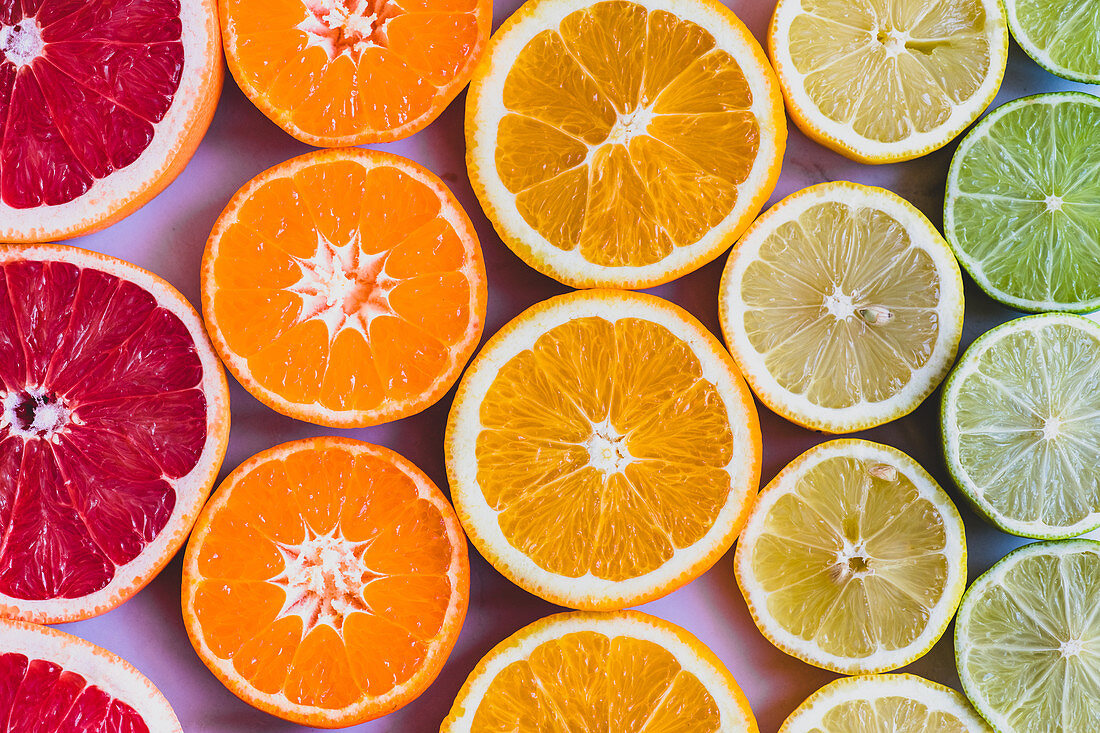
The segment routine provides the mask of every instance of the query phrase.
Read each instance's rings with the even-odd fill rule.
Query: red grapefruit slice
[[[37,733],[175,733],[183,730],[168,702],[152,683],[127,662],[108,651],[75,636],[29,623],[0,620],[0,721],[5,731],[33,731]]]
[[[153,274],[111,257],[60,245],[0,248],[0,485],[0,615],[50,623],[87,618],[117,606],[149,582],[183,543],[216,477],[225,452],[230,422],[226,379],[194,309],[176,290]]]
[[[223,72],[215,0],[0,0],[0,241],[35,242],[76,236],[105,226],[130,213],[161,191],[185,167],[210,123],[220,92]]]

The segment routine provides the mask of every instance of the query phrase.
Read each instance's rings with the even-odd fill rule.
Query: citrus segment
[[[299,140],[321,147],[393,141],[415,133],[432,122],[466,85],[487,43],[492,17],[491,0],[421,0],[409,3],[392,0],[280,0],[274,3],[252,0],[225,0],[221,5],[222,27],[228,64],[241,89],[262,112]]]
[[[453,383],[480,338],[487,298],[483,259],[475,231],[457,200],[433,174],[411,161],[377,151],[344,149],[307,154],[264,172],[238,192],[213,228],[204,257],[202,276],[203,308],[213,341],[232,372],[253,395],[281,413],[320,424],[348,427],[369,425],[411,415],[435,403]]]
[[[913,459],[892,448],[860,440],[839,440],[821,444],[795,459],[763,490],[737,545],[736,576],[758,628],[781,650],[811,664],[841,673],[880,672],[900,667],[925,654],[942,635],[957,606],[965,585],[966,549],[962,520],[948,497]]]
[[[3,648],[0,652],[0,717],[9,731],[28,731],[78,733],[182,733],[182,729],[168,702],[154,685],[129,664],[111,653],[77,637],[32,624],[0,619]]]
[[[913,159],[943,146],[970,125],[992,101],[1003,79],[1008,53],[1008,32],[1001,0],[779,0],[768,33],[768,46],[792,119],[809,138],[864,164]]]
[[[256,455],[228,476],[200,518],[188,546],[183,571],[184,624],[201,659],[228,688],[250,704],[293,722],[329,727],[350,725],[382,716],[412,701],[435,679],[456,640],[469,600],[469,573],[464,539],[450,505],[429,479],[407,460],[387,449],[344,438],[320,438],[285,444]]]
[[[1078,316],[1051,314],[1018,319],[992,330],[971,345],[945,385],[941,416],[945,455],[952,478],[983,516],[1006,532],[1029,537],[1049,538],[1077,536],[1100,526],[1100,478],[1080,467],[1091,464],[1100,449],[1100,397],[1093,387],[1100,358],[1100,326]]]
[[[0,341],[6,349],[0,375],[0,613],[50,623],[88,617],[115,607],[143,587],[179,548],[208,493],[224,456],[229,426],[228,395],[224,375],[194,310],[174,289],[151,274],[113,258],[61,246],[11,247],[0,256]]]
[[[720,318],[727,343],[755,392],[772,410],[801,425],[831,432],[848,432],[881,424],[911,412],[933,391],[950,367],[960,341],[963,315],[963,294],[960,270],[945,242],[927,219],[909,203],[889,191],[843,182],[815,185],[786,198],[758,219],[728,258],[720,289]]]
[[[1084,540],[1030,544],[1013,552],[973,583],[960,606],[955,633],[956,662],[964,690],[979,712],[999,731],[1018,733],[1034,731],[1094,731],[1100,724],[1100,625],[1095,610],[1100,599],[1100,543]]]
[[[477,357],[460,386],[449,420],[446,441],[448,473],[457,511],[474,544],[496,568],[525,589],[561,604],[592,609],[620,608],[664,595],[702,573],[732,543],[757,486],[760,462],[759,430],[751,398],[726,354],[712,336],[683,310],[651,296],[605,290],[559,296],[530,308],[497,333]]]
[[[1002,105],[981,121],[964,139],[951,162],[944,211],[945,233],[960,261],[982,289],[993,298],[1012,307],[1030,311],[1092,311],[1100,306],[1100,259],[1096,256],[1100,241],[1100,183],[1096,182],[1100,144],[1100,100],[1085,93],[1064,92],[1031,96]]]
[[[221,83],[220,46],[213,0],[166,2],[155,0],[117,0],[80,4],[56,0],[29,3],[7,2],[0,4],[0,120],[0,205],[0,241],[36,241],[73,236],[105,226],[141,205],[167,185],[191,157],[212,117]]]
[[[496,646],[478,664],[468,678],[440,730],[444,733],[463,733],[516,728],[557,733],[580,730],[630,733],[738,731],[755,733],[758,728],[743,693],[719,659],[697,639],[675,625],[640,612],[630,611],[607,614],[573,612],[555,615],[530,624]]]
[[[1044,68],[1054,74],[1079,82],[1097,84],[1100,79],[1100,8],[1090,0],[1063,0],[1053,3],[1042,0],[1008,0],[1006,4],[1008,21],[1013,36],[1027,54]]]
[[[504,24],[489,46],[489,60],[472,84],[467,116],[468,163],[474,188],[505,242],[531,266],[572,286],[646,287],[670,280],[713,259],[750,221],[774,187],[785,143],[785,120],[773,74],[755,40],[728,9],[710,0],[578,3],[542,0],[527,4]]]

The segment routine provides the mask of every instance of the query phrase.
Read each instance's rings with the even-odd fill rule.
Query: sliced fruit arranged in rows
[[[962,518],[948,496],[912,458],[893,448],[861,440],[837,440],[818,445],[792,461],[761,493],[736,545],[735,574],[757,627],[777,648],[810,664],[845,674],[881,672],[899,668],[926,654],[945,632],[966,586],[967,552]]]
[[[300,141],[319,146],[339,146],[392,141],[412,135],[432,122],[467,84],[487,44],[492,18],[492,0],[221,0],[221,17],[226,57],[233,76],[244,93],[267,116]]]
[[[226,449],[230,419],[227,381],[196,312],[176,290],[155,275],[111,257],[61,245],[3,247],[0,254],[0,458],[0,615],[47,623],[84,619],[116,607],[148,583],[183,543],[214,482]]]
[[[487,288],[481,249],[471,222],[454,196],[436,176],[415,162],[384,152],[350,148],[306,154],[261,173],[238,192],[218,220],[208,242],[202,265],[202,308],[214,345],[231,372],[252,395],[278,412],[310,422],[339,427],[361,427],[412,415],[437,402],[455,381],[480,339],[486,310]]]
[[[719,309],[726,342],[757,396],[773,411],[802,426],[839,434],[887,423],[914,410],[942,381],[955,357],[961,335],[964,310],[962,280],[958,264],[937,230],[916,208],[890,191],[843,182],[815,185],[785,198],[756,221],[729,256],[719,291]]]
[[[679,733],[757,733],[758,728],[746,698],[723,663],[693,635],[666,621],[634,610],[615,613],[566,612],[534,622],[500,643],[479,662],[457,695],[453,708],[441,727],[442,733],[500,730],[549,731],[614,731],[624,733],[675,731]]]
[[[385,715],[415,699],[437,677],[458,636],[469,601],[469,571],[465,539],[451,505],[431,480],[409,461],[391,450],[349,439],[330,437],[289,442],[256,455],[231,472],[200,515],[185,554],[182,587],[184,624],[198,655],[217,677],[240,698],[266,712],[302,724],[330,727],[351,725]]]
[[[0,618],[0,718],[7,732],[34,731],[40,733],[182,733],[182,728],[167,700],[152,683],[128,663],[108,651],[75,636],[33,624]]]
[[[37,242],[77,236],[102,228],[133,212],[166,187],[189,161],[211,121],[220,94],[223,70],[215,0],[107,0],[78,3],[62,0],[0,3],[0,118],[7,121],[0,129],[0,242]]]
[[[1001,106],[984,118],[963,140],[953,158],[947,182],[944,213],[945,233],[961,264],[989,296],[1013,308],[1029,311],[1093,311],[1100,306],[1100,98],[1079,92],[1062,92],[1025,97]]]
[[[1013,36],[1025,52],[1041,66],[1052,73],[1078,82],[1095,84],[1100,82],[1100,6],[1093,0],[1060,0],[1053,2],[1046,0],[1006,0],[1008,22]]]
[[[926,733],[993,733],[988,723],[979,716],[964,696],[955,690],[911,674],[885,674],[841,678],[826,685],[803,702],[784,722],[778,733],[868,733],[872,731]]]
[[[1002,0],[830,0],[826,2],[778,0],[768,34],[768,46],[791,117],[806,136],[854,160],[874,164],[914,159],[944,146],[976,120],[996,96],[1006,68],[1009,35]]]
[[[748,226],[775,186],[785,146],[786,122],[776,79],[760,47],[739,19],[717,0],[647,0],[585,3],[568,0],[530,0],[511,16],[494,36],[469,92],[466,121],[467,161],[473,188],[503,241],[530,266],[570,286],[642,288],[669,281],[714,259]]]
[[[447,427],[445,446],[449,483],[456,509],[470,540],[494,567],[519,586],[554,603],[589,610],[618,609],[661,597],[701,575],[731,546],[754,499],[760,476],[761,445],[755,405],[726,350],[702,325],[679,307],[653,296],[622,291],[590,290],[559,296],[531,307],[497,332],[476,357],[459,386]]]
[[[1058,731],[1078,733],[1100,730],[1100,596],[1100,543],[1089,540],[1032,543],[1010,554],[982,576],[968,590],[959,609],[955,630],[955,655],[962,687],[979,712],[1001,733],[1024,733]]]

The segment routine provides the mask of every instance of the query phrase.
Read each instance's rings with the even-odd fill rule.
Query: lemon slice
[[[885,423],[911,412],[934,390],[950,368],[960,341],[964,308],[961,272],[950,250],[931,223],[909,203],[889,191],[843,182],[816,185],[786,198],[759,218],[729,257],[718,295],[722,328],[731,351],[756,394],[771,410],[803,426],[836,433],[849,432]]]
[[[973,583],[960,605],[955,630],[956,661],[963,689],[978,711],[1001,733],[1091,733],[1100,729],[1100,596],[1100,543],[1089,540],[1031,543],[1011,553]]]
[[[913,159],[945,145],[972,123],[993,100],[1003,79],[1008,53],[1008,30],[1001,0],[779,0],[768,33],[768,45],[792,119],[809,138],[864,164]]]
[[[762,491],[736,546],[735,573],[754,620],[764,635],[781,650],[811,664],[845,674],[884,672],[908,664],[926,653],[943,634],[959,602],[966,580],[966,544],[961,516],[946,494],[913,459],[893,448],[861,440],[838,440],[821,444],[795,459]]]
[[[480,661],[460,690],[449,715],[442,724],[441,733],[462,733],[496,731],[537,731],[541,733],[625,733],[636,730],[651,733],[758,733],[758,728],[746,698],[723,663],[694,636],[667,621],[635,611],[613,613],[562,613],[530,624],[496,646]]]
[[[868,733],[874,731],[897,733],[993,733],[992,729],[974,710],[964,696],[957,691],[915,675],[899,673],[842,678],[827,684],[802,703],[784,722],[778,733]]]
[[[758,489],[761,451],[759,427],[752,397],[723,346],[691,314],[654,296],[622,291],[590,290],[559,296],[529,308],[500,330],[478,354],[459,386],[448,422],[445,446],[449,484],[460,521],[479,552],[506,577],[525,589],[557,604],[590,610],[608,610],[630,606],[665,595],[703,573],[732,545]]]

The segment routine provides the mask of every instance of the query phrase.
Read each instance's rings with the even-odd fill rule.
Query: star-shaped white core
[[[306,0],[307,16],[296,28],[307,34],[307,47],[316,46],[323,49],[330,60],[346,54],[357,60],[358,54],[368,47],[388,47],[387,29],[392,19],[406,12],[393,0]]]
[[[19,69],[30,65],[34,60],[42,55],[45,47],[40,28],[34,18],[26,18],[13,25],[6,25],[0,24],[0,52]]]

